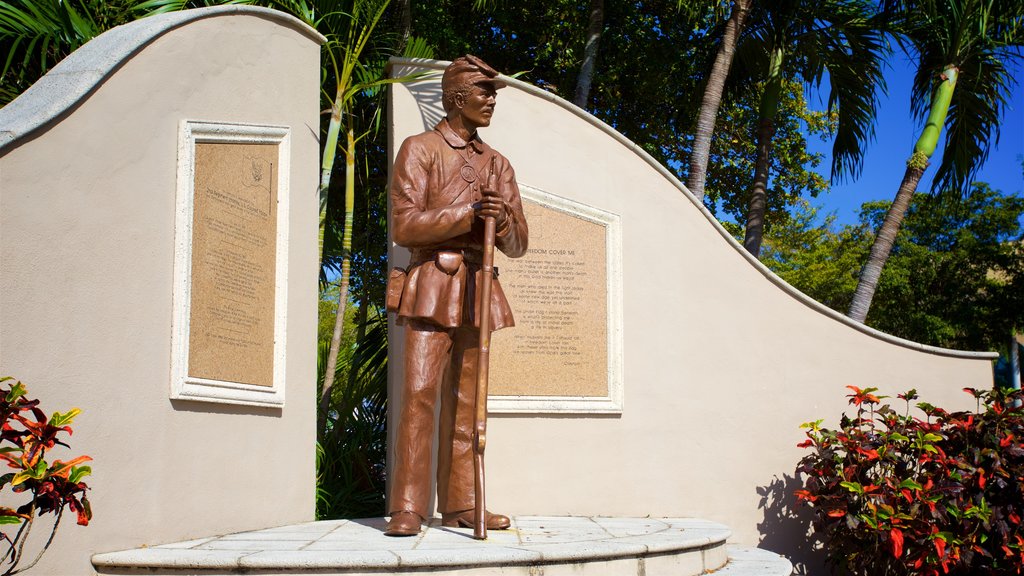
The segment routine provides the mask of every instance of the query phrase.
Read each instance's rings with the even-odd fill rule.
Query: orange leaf
[[[857,447],[856,450],[859,453],[865,456],[869,461],[872,460],[879,459],[879,455],[876,449],[867,450]]]
[[[890,531],[890,540],[892,547],[892,553],[895,558],[900,558],[903,550],[903,534],[899,529],[893,528]]]
[[[52,475],[67,479],[70,474],[72,467],[87,461],[91,461],[93,459],[88,456],[80,456],[68,462],[63,462],[58,460],[53,463],[51,470]]]

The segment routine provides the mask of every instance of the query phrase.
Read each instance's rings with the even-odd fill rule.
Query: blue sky
[[[910,93],[914,67],[905,55],[896,53],[886,74],[888,94],[881,99],[874,141],[867,146],[864,169],[856,181],[835,184],[829,193],[821,195],[812,202],[820,208],[819,217],[835,212],[839,224],[856,223],[860,204],[872,200],[892,200],[904,174],[906,162],[923,125],[910,115]],[[1017,83],[1008,99],[1008,106],[1005,110],[998,145],[992,147],[987,161],[982,167],[976,180],[990,184],[992,188],[1007,193],[1024,194],[1024,177],[1020,158],[1024,153],[1024,87]],[[816,138],[809,138],[809,144],[813,151],[826,154],[818,169],[827,177],[831,159],[831,142],[822,142]],[[920,191],[930,190],[932,179],[940,162],[941,144],[919,186]],[[808,102],[812,108],[825,107],[827,94],[819,98],[813,94]],[[1020,83],[1020,66],[1016,76]]]

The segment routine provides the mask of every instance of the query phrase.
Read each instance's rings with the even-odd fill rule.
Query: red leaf
[[[985,474],[984,470],[979,470],[978,477],[978,484],[979,488],[983,489],[984,488],[986,483]]]
[[[939,559],[943,558],[945,554],[945,550],[946,542],[941,538],[934,538],[933,541]]]
[[[876,449],[867,450],[857,447],[856,450],[859,453],[865,456],[869,461],[872,460],[879,459],[879,455]]]
[[[807,448],[813,446],[813,441],[809,439],[797,444],[797,447],[802,448]]]
[[[814,502],[818,497],[812,494],[807,490],[798,490],[794,492],[796,497],[800,500]]]
[[[903,550],[903,534],[899,529],[893,528],[890,531],[890,540],[892,547],[892,553],[895,558],[900,558]]]

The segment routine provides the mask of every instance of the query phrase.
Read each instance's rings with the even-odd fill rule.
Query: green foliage
[[[332,283],[320,291],[318,305],[319,309],[318,318],[318,344],[327,345],[331,340],[338,308],[337,299],[339,287]],[[355,345],[355,338],[357,334],[357,318],[358,310],[350,305],[346,308],[341,350],[350,349]]]
[[[606,3],[605,19],[588,111],[618,130],[682,178],[692,145],[692,133],[706,76],[711,67],[717,45],[712,41],[729,13],[722,3],[647,2],[640,4]],[[504,3],[489,11],[474,11],[469,0],[447,0],[413,4],[414,33],[432,42],[441,58],[451,58],[470,51],[502,71],[526,71],[522,78],[571,101],[584,50],[588,20],[587,3],[562,0],[538,5]],[[709,209],[742,220],[749,202],[749,186],[756,154],[751,136],[756,131],[760,86],[746,84],[728,93],[720,111],[707,173]],[[806,139],[835,129],[836,116],[809,110],[800,82],[786,83],[780,107],[772,172],[779,175],[770,188],[769,222],[781,221],[787,208],[801,196],[814,196],[828,189],[828,182],[813,170],[824,157],[807,153]]]
[[[761,260],[784,280],[825,305],[838,311],[845,310],[856,286],[858,271],[870,241],[863,227],[847,226],[837,229],[834,216],[827,217],[822,225],[816,227],[817,210],[807,205],[803,205],[771,230],[762,249]]]
[[[1017,196],[1004,196],[979,183],[970,195],[958,202],[942,197],[915,196],[882,278],[866,323],[881,330],[923,342],[964,349],[1003,349],[1012,331],[1024,327],[1024,232],[1020,225],[1024,210],[1024,199]],[[867,203],[862,210],[862,220],[874,229],[884,216],[888,203]]]
[[[785,81],[780,96],[774,141],[769,170],[774,175],[767,190],[767,232],[777,225],[785,226],[791,210],[803,205],[803,198],[813,198],[829,190],[829,182],[816,171],[824,156],[808,152],[807,140],[810,136],[824,138],[835,128],[835,117],[824,112],[809,110],[802,85],[795,81]],[[706,201],[713,213],[721,213],[739,222],[745,221],[751,193],[750,183],[757,157],[755,134],[760,117],[758,107],[762,86],[756,84],[749,92],[730,96],[721,104],[715,132],[712,137],[708,172],[705,185]]]
[[[835,133],[831,170],[834,177],[856,176],[862,167],[864,146],[873,138],[878,94],[886,89],[881,70],[889,49],[884,39],[887,29],[883,18],[876,17],[874,3],[861,0],[827,0],[816,2],[801,0],[780,0],[773,2],[755,2],[739,47],[731,75],[734,84],[769,81],[770,77],[769,54],[783,59],[779,73],[782,77],[818,87],[828,78],[828,109],[833,114]]]
[[[808,439],[799,445],[813,451],[801,460],[797,471],[805,477],[805,487],[795,495],[814,510],[813,533],[823,542],[829,562],[840,574],[872,576],[880,574],[934,576],[941,574],[985,576],[1019,573],[1024,559],[1024,487],[1024,416],[1020,391],[983,391],[964,389],[978,399],[977,412],[950,412],[923,402],[915,404],[927,419],[911,415],[910,403],[917,398],[915,390],[898,396],[907,403],[902,415],[875,396],[876,389],[851,387],[850,402],[857,410],[853,419],[843,414],[838,431],[820,427],[821,421],[804,424]]]
[[[6,564],[3,575],[19,573],[34,566],[48,547],[58,527],[65,507],[76,514],[78,525],[87,526],[92,517],[92,510],[85,491],[89,488],[81,479],[91,473],[91,468],[82,464],[92,459],[87,456],[80,456],[67,461],[55,460],[51,463],[46,461],[46,452],[58,445],[69,447],[60,438],[61,434],[72,435],[71,423],[81,412],[77,407],[65,413],[54,412],[49,418],[38,406],[39,400],[28,400],[26,386],[10,377],[0,377],[0,460],[15,471],[0,475],[0,491],[9,486],[13,493],[28,495],[28,501],[16,508],[0,507],[0,526],[19,526],[13,534],[0,529],[0,540],[7,543],[0,565]],[[26,566],[21,566],[26,541],[36,517],[52,512],[55,516],[49,537],[36,558]]]
[[[387,386],[387,321],[382,314],[375,313],[360,325],[347,323],[346,338],[351,337],[354,343],[351,347],[343,347],[338,363],[336,379],[341,384],[334,387],[327,422],[328,429],[317,449],[317,519],[381,516],[384,512],[384,495],[386,460]],[[329,336],[320,343],[320,369],[324,368]]]
[[[915,196],[879,284],[866,324],[909,340],[945,347],[965,349],[1004,349],[1010,334],[1024,326],[1024,231],[1020,224],[1024,211],[1024,199],[1014,195],[1003,195],[984,184],[976,184],[973,193],[960,201],[920,194]],[[835,228],[832,218],[820,226],[814,226],[815,210],[805,210],[774,229],[766,241],[764,262],[783,279],[815,299],[842,313],[850,304],[860,267],[873,239],[872,233],[888,210],[889,202],[868,202],[862,208],[860,225]]]

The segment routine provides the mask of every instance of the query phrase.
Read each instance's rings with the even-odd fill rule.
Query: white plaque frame
[[[488,413],[533,413],[622,414],[624,400],[623,323],[622,244],[621,221],[619,215],[608,212],[519,183],[521,197],[543,206],[605,227],[606,280],[607,396],[532,396],[528,395],[506,396],[488,396]]]
[[[172,335],[171,399],[270,407],[283,407],[285,402],[288,244],[290,151],[291,129],[285,126],[258,125],[182,120],[179,129],[176,196],[175,235],[175,252]],[[195,149],[198,143],[278,144],[276,247],[275,252],[275,295],[273,369],[272,386],[264,386],[201,378],[189,376],[189,362],[193,223],[195,172]]]

